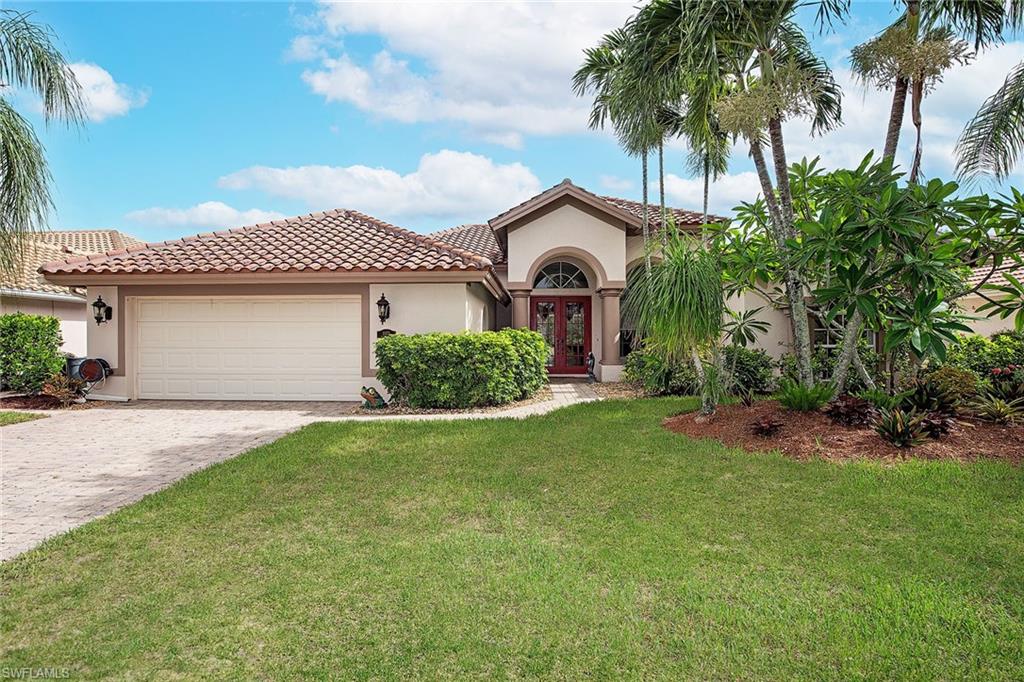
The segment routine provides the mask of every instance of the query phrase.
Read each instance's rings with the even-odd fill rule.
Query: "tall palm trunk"
[[[903,77],[898,77],[894,85],[893,96],[883,154],[883,158],[894,159],[898,145],[904,116],[907,94],[909,86],[909,80]]]
[[[703,196],[702,219],[702,223],[706,224],[708,222],[709,208],[709,189],[710,167],[710,161],[708,157],[705,157],[703,165]]]
[[[771,213],[776,221],[776,240],[781,254],[787,253],[786,241],[794,236],[792,195],[789,183],[787,162],[780,119],[773,119],[769,124],[769,132],[778,187],[779,201],[775,200],[767,167],[758,143],[755,159],[764,194],[772,193],[772,199],[768,202]],[[790,315],[794,349],[800,382],[806,386],[814,383],[811,355],[810,327],[803,278],[795,268],[784,263],[784,274],[786,293],[790,308]]]
[[[649,235],[648,194],[648,152],[644,150],[642,160],[642,230],[645,259],[645,268],[649,273],[651,266],[651,262],[650,251],[648,247]]]
[[[663,234],[663,242],[665,237],[664,230],[667,216],[666,211],[664,172],[664,140],[659,138],[658,149],[659,173],[659,188],[660,210],[660,215]]]

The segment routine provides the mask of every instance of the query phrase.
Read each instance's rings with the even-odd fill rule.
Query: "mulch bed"
[[[0,398],[0,410],[60,410],[64,409],[73,410],[88,409],[108,404],[104,401],[90,401],[79,404],[73,404],[66,408],[55,398],[45,395],[17,395]]]
[[[835,424],[821,412],[803,413],[786,410],[775,401],[761,401],[748,408],[738,404],[720,406],[713,418],[705,421],[696,419],[696,413],[687,413],[667,418],[663,426],[674,432],[697,438],[711,438],[750,452],[778,451],[790,457],[802,460],[816,458],[833,460],[866,459],[889,461],[913,458],[970,461],[982,458],[1001,459],[1018,465],[1024,462],[1024,426],[1008,427],[961,418],[952,432],[939,440],[928,439],[920,445],[909,449],[896,448],[883,440],[869,427],[846,427]],[[783,423],[782,429],[775,435],[767,438],[752,434],[750,423],[764,417],[774,417]]]

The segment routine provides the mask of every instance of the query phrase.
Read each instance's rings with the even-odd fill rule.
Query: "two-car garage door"
[[[137,397],[147,399],[290,400],[358,400],[361,384],[362,304],[359,296],[290,298],[272,297],[232,298],[139,298],[136,310],[136,367]]]

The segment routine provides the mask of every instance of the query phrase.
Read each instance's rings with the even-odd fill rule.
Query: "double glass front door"
[[[548,371],[553,374],[586,374],[586,363],[591,341],[590,297],[531,297],[531,328],[541,334],[548,343]]]

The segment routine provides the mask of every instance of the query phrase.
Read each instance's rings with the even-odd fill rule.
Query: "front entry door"
[[[550,374],[585,374],[587,357],[591,349],[590,297],[551,297],[531,297],[531,328],[541,334],[548,343],[549,351],[547,366]]]

